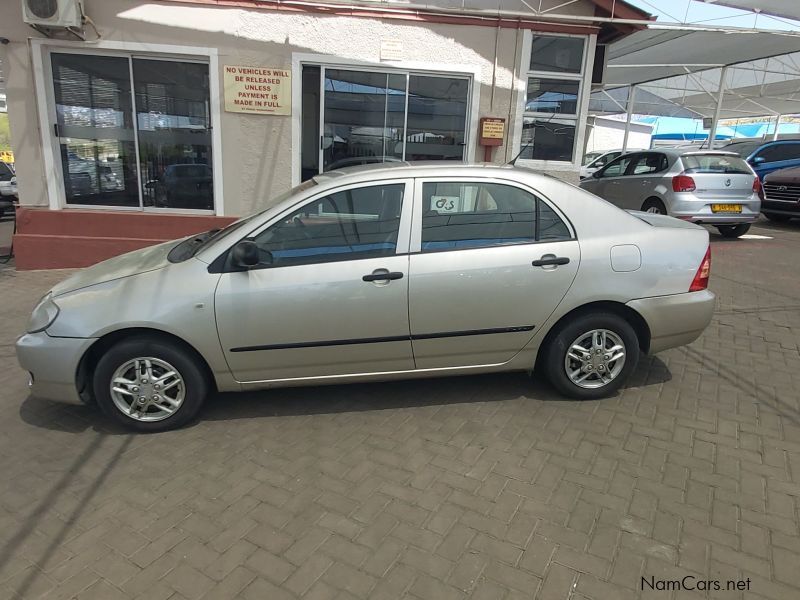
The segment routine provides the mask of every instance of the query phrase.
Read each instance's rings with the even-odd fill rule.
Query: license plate
[[[742,204],[712,204],[711,209],[713,213],[742,213]]]

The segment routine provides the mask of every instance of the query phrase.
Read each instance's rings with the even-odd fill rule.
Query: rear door
[[[629,167],[620,187],[618,207],[640,211],[645,200],[653,195],[653,191],[660,181],[660,174],[667,169],[668,163],[667,156],[659,152],[644,152],[637,154]]]
[[[579,266],[580,250],[572,229],[553,206],[522,185],[502,180],[470,178],[426,178],[416,180],[410,261],[409,316],[415,363],[418,369],[497,364],[507,362],[526,345],[538,327],[542,326],[569,289]]]
[[[696,197],[711,201],[717,201],[721,203],[750,200],[753,195],[754,174],[744,159],[730,154],[699,153],[684,155],[680,158],[684,174],[691,176],[695,183],[696,189],[693,193]]]

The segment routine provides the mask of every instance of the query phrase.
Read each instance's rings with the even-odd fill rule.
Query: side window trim
[[[570,236],[562,240],[538,240],[524,243],[524,245],[573,241],[577,239],[575,229],[571,222],[557,205],[539,191],[519,182],[495,177],[464,176],[447,177],[443,176],[435,177],[416,177],[413,184],[413,219],[411,223],[411,230],[409,250],[409,254],[422,254],[422,216],[425,211],[422,205],[423,199],[423,184],[443,182],[450,183],[493,183],[515,187],[536,197],[539,201],[536,205],[536,229],[534,234],[538,236],[539,220],[539,202],[543,202],[560,218],[567,228]],[[440,250],[436,253],[446,252],[461,251],[465,249]],[[500,248],[504,246],[494,246]]]

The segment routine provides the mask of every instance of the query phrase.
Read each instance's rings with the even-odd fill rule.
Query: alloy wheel
[[[179,410],[185,398],[186,390],[184,379],[177,369],[166,361],[152,357],[138,357],[129,360],[116,369],[111,379],[110,394],[114,404],[122,414],[137,421],[148,422],[160,421],[169,417]]]
[[[567,351],[564,362],[564,366],[567,376],[573,384],[586,389],[595,389],[605,386],[615,379],[623,369],[626,357],[626,350],[624,342],[616,333],[606,329],[595,329],[582,334],[572,342]]]

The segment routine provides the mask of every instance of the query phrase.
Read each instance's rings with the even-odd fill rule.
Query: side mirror
[[[599,179],[601,176],[601,172],[599,169],[591,174],[591,177],[595,179]]]
[[[235,245],[231,251],[231,261],[234,266],[247,269],[257,266],[260,262],[260,253],[257,244],[250,240],[242,240]]]
[[[752,164],[761,164],[767,161],[765,159],[763,156],[757,156],[750,160]]]

